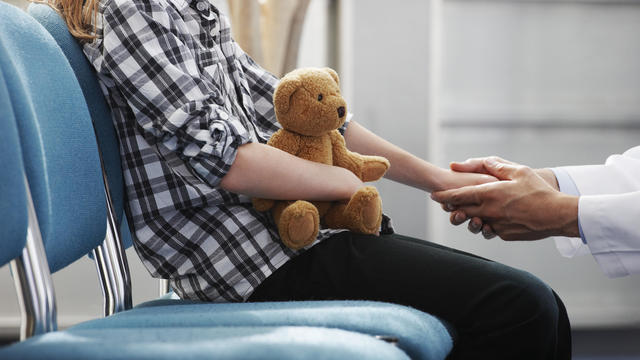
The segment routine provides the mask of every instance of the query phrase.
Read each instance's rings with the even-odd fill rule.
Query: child
[[[387,301],[411,306],[442,318],[456,328],[456,344],[451,358],[498,359],[570,359],[570,329],[563,303],[551,289],[532,275],[497,263],[436,244],[395,234],[388,221],[383,222],[380,236],[361,235],[341,230],[322,230],[313,247],[295,252],[282,245],[270,215],[253,210],[250,198],[326,200],[347,199],[364,184],[354,174],[342,168],[308,162],[264,144],[278,128],[271,99],[277,79],[253,62],[231,38],[228,22],[208,0],[92,0],[52,0],[62,12],[73,35],[83,41],[85,53],[97,71],[113,113],[119,139],[128,200],[128,216],[136,235],[135,248],[154,277],[168,278],[179,297],[213,302],[331,299],[358,299]],[[485,175],[456,173],[433,166],[375,135],[352,120],[341,129],[349,149],[363,154],[384,156],[392,163],[386,177],[428,192],[495,180]]]

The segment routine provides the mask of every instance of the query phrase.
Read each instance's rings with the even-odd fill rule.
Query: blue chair
[[[181,326],[209,326],[213,324],[229,326],[273,325],[319,326],[356,331],[368,334],[389,336],[398,339],[398,346],[413,358],[438,359],[445,358],[452,348],[452,339],[445,327],[439,320],[430,315],[407,307],[391,304],[363,301],[344,301],[223,304],[216,304],[170,299],[160,299],[142,304],[128,311],[111,316],[102,321],[98,320],[82,324],[78,328],[96,328],[110,327],[115,328]],[[106,104],[93,69],[86,59],[79,45],[69,33],[64,22],[58,14],[47,5],[31,4],[28,10],[52,35],[68,59],[79,81],[92,116],[103,157],[119,153],[109,108]],[[105,161],[106,172],[111,190],[115,211],[122,215],[123,197],[122,175],[119,160]],[[128,238],[127,230],[123,227],[123,238]]]
[[[41,262],[43,251],[33,208],[26,190],[25,184],[26,180],[18,138],[18,133],[8,91],[5,85],[3,74],[0,70],[0,170],[0,246],[0,267],[11,261],[11,269],[19,296],[20,306],[23,312],[29,311],[28,315],[22,325],[21,336],[23,338],[32,333],[43,333],[55,329],[55,310],[51,308],[52,287],[50,278],[44,278],[39,270],[48,267],[46,263]],[[39,254],[40,258],[33,256]],[[28,231],[29,224],[32,228]]]
[[[0,254],[0,267],[21,255],[24,247],[27,233],[27,213],[24,171],[22,167],[22,162],[14,116],[2,73],[0,71],[0,154],[3,154],[0,158],[0,189],[0,220],[0,242],[2,250]]]
[[[48,277],[49,269],[56,271],[83,256],[104,237],[106,225],[105,196],[103,179],[93,127],[82,93],[69,64],[51,36],[31,17],[11,5],[0,3],[0,71],[5,75],[0,84],[8,89],[0,92],[1,104],[11,104],[3,108],[3,119],[10,116],[4,109],[13,109],[17,130],[2,133],[12,136],[14,143],[6,142],[14,153],[20,148],[23,163],[29,187],[11,189],[18,194],[33,194],[33,201],[47,254],[36,254],[36,258],[41,258],[45,267],[40,269]],[[0,349],[0,359],[30,359],[34,358],[69,359],[103,358],[116,359],[184,358],[267,359],[312,358],[342,359],[346,358],[407,359],[406,354],[397,348],[371,336],[345,330],[297,326],[282,327],[270,326],[185,326],[180,327],[73,329],[61,332],[48,332]],[[36,226],[29,226],[29,233],[41,233]],[[10,179],[5,184],[13,187],[17,182]],[[19,159],[9,158],[20,165]],[[54,315],[55,303],[52,296]],[[18,135],[21,140],[18,148]]]

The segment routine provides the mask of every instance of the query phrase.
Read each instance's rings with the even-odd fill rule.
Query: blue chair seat
[[[264,327],[257,326],[222,328],[167,327],[160,329],[142,329],[137,328],[123,329],[72,329],[40,335],[0,350],[0,359],[11,360],[48,359],[52,360],[97,359],[121,360],[138,359],[168,360],[183,359],[235,359],[240,360],[321,359],[332,360],[355,359],[408,360],[407,355],[394,346],[369,336],[342,330],[304,327]]]
[[[366,301],[321,301],[242,303],[215,304],[180,300],[160,299],[142,304],[128,311],[117,313],[108,317],[85,322],[72,328],[77,330],[115,328],[135,328],[197,326],[306,326],[336,328],[372,335],[386,335],[398,338],[398,346],[414,359],[444,359],[452,348],[451,336],[443,324],[435,317],[408,307],[386,303]]]

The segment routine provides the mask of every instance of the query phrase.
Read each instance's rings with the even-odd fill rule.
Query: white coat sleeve
[[[556,245],[561,254],[569,257],[590,252],[594,257],[606,275],[610,277],[618,277],[640,272],[640,173],[640,146],[631,149],[621,155],[610,156],[604,165],[562,167],[574,182],[580,194],[578,214],[586,245],[579,238],[556,238]]]

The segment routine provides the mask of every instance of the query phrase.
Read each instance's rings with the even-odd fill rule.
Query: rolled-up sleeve
[[[126,99],[135,116],[136,125],[151,146],[160,147],[173,152],[192,168],[198,176],[212,187],[216,187],[228,171],[236,156],[238,147],[251,141],[247,128],[223,106],[225,100],[216,84],[203,80],[196,56],[181,36],[172,19],[175,14],[153,4],[140,1],[115,0],[104,11],[104,31],[103,48],[104,66]]]

